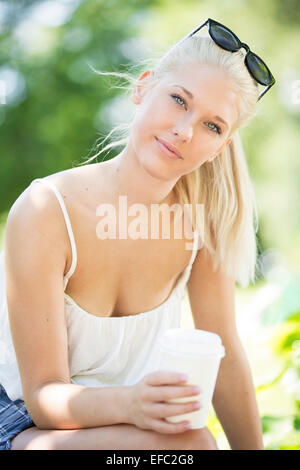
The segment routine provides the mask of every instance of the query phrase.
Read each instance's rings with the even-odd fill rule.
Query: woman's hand
[[[195,385],[184,385],[185,380],[180,380],[180,374],[175,372],[159,370],[148,374],[130,388],[131,398],[128,413],[128,422],[142,429],[149,429],[164,434],[171,434],[183,432],[191,428],[187,427],[188,421],[183,421],[179,423],[169,423],[164,419],[167,417],[189,413],[201,407],[195,408],[195,404],[199,401],[192,401],[181,403],[165,403],[169,400],[189,396],[199,395],[200,390],[195,391]]]

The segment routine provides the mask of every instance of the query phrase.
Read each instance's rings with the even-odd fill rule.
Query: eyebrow
[[[193,94],[185,88],[184,87],[180,85],[173,84],[170,86],[175,86],[180,88],[192,99],[194,98]],[[229,127],[228,123],[223,119],[219,116],[214,116],[214,120],[215,119],[221,122],[227,126],[228,127]]]

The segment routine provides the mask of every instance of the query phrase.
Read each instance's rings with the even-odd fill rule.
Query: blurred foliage
[[[262,316],[262,322],[267,325],[272,324],[281,323],[285,321],[294,322],[300,324],[300,302],[299,298],[300,288],[300,276],[294,275],[284,287],[281,295],[279,298],[266,308]]]
[[[140,34],[138,16],[140,9],[144,13],[149,5],[153,5],[154,0],[129,0],[125,2],[96,0],[81,2],[68,1],[70,5],[77,4],[70,21],[56,27],[41,25],[39,21],[29,20],[34,14],[33,7],[42,2],[18,2],[6,3],[7,14],[3,19],[0,40],[0,54],[2,66],[13,70],[20,89],[15,99],[4,106],[0,106],[1,137],[0,141],[1,157],[0,212],[7,210],[18,196],[30,183],[34,178],[57,172],[77,164],[87,157],[96,136],[96,131],[106,133],[108,122],[103,111],[108,102],[118,95],[119,91],[107,89],[107,85],[90,69],[89,64],[102,70],[122,70],[134,63],[127,55],[126,41]],[[56,0],[53,4],[61,3]]]
[[[278,82],[259,102],[259,116],[241,133],[257,198],[259,215],[258,248],[260,255],[273,246],[285,256],[290,267],[297,268],[300,264],[300,205],[299,190],[300,168],[300,104],[292,102],[292,87],[296,80],[300,80],[300,17],[299,0],[265,0],[229,0],[222,2],[215,0],[127,0],[56,0],[51,1],[31,0],[0,1],[0,80],[7,82],[6,104],[0,103],[0,248],[2,243],[5,220],[12,204],[33,179],[61,171],[81,163],[95,153],[96,138],[105,136],[114,125],[125,120],[128,114],[128,102],[120,97],[121,91],[110,87],[107,80],[93,73],[89,65],[104,71],[127,71],[139,66],[139,59],[157,56],[157,51],[163,51],[209,17],[227,25],[267,63]],[[274,380],[257,388],[257,392],[274,387],[289,373],[299,374],[299,362],[295,361],[295,348],[300,340],[299,325],[299,277],[295,277],[286,286],[280,298],[267,308],[262,317],[262,324],[278,327],[270,347],[281,361],[282,369]],[[265,435],[277,435],[275,429],[291,429],[281,438],[274,438],[270,447],[277,449],[299,448],[299,398],[295,397],[295,414],[287,417],[269,415],[261,416]],[[216,434],[222,430],[217,420],[212,414],[210,424]],[[112,158],[117,152],[113,149],[106,158]]]
[[[277,436],[267,448],[272,449],[285,450],[289,449],[300,450],[300,320],[300,299],[299,295],[300,289],[300,276],[294,275],[283,289],[280,297],[268,306],[262,313],[262,324],[275,325],[274,332],[270,341],[270,348],[281,362],[282,368],[279,374],[270,382],[262,385],[256,388],[257,393],[267,388],[271,388],[280,382],[288,382],[291,397],[294,402],[294,414],[289,416],[282,416],[279,411],[278,416],[262,416],[262,425],[264,434]],[[283,428],[287,428],[287,432],[281,431]]]

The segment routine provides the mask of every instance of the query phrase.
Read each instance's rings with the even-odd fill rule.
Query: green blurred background
[[[140,60],[158,57],[169,47],[209,17],[227,25],[267,63],[278,83],[261,99],[259,115],[241,133],[257,198],[259,221],[259,269],[256,283],[247,289],[237,288],[236,306],[238,330],[248,356],[255,384],[266,449],[300,449],[300,392],[299,388],[300,362],[300,245],[299,241],[300,215],[299,183],[300,179],[300,14],[299,0],[248,0],[184,0],[89,0],[17,1],[0,1],[0,249],[2,249],[6,218],[10,207],[32,180],[78,165],[94,154],[97,140],[104,137],[114,125],[127,121],[132,105],[125,92],[111,86],[127,84],[102,77],[92,72],[90,65],[103,71],[130,71],[137,75],[142,71]],[[212,408],[208,424],[222,450],[230,447]],[[187,296],[185,296],[182,326],[193,326]],[[118,153],[118,149],[109,153],[109,159]],[[200,33],[207,34],[207,28]]]

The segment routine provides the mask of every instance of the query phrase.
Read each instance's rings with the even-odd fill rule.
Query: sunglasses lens
[[[210,33],[215,41],[216,41],[218,45],[225,49],[233,52],[238,50],[240,47],[240,42],[236,36],[227,29],[221,25],[216,24],[212,24],[210,27]]]
[[[247,55],[246,60],[247,65],[253,76],[260,84],[264,85],[268,85],[271,83],[272,79],[271,75],[266,65],[258,56],[251,52],[250,51]]]

